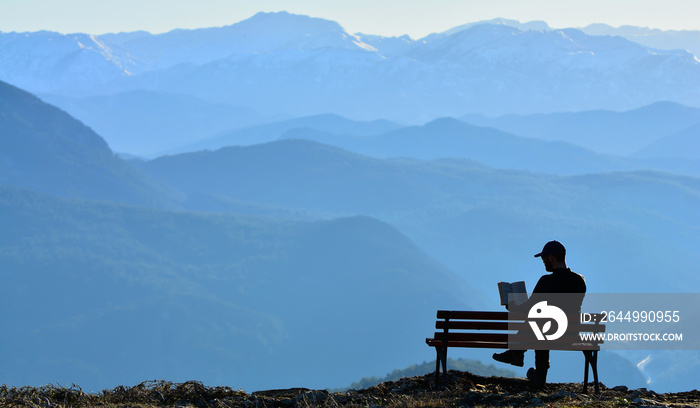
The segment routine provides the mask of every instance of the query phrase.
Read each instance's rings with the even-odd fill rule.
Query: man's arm
[[[543,300],[547,300],[541,295],[547,293],[552,293],[553,289],[550,288],[551,285],[549,284],[548,279],[550,275],[543,275],[538,281],[534,288],[532,293],[528,300],[518,305],[511,303],[505,308],[510,312],[521,313],[526,313],[537,303]]]

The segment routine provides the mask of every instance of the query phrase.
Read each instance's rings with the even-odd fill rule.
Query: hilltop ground
[[[560,383],[548,384],[543,390],[533,390],[526,379],[495,377],[481,377],[466,372],[450,371],[448,384],[443,390],[434,390],[434,378],[432,374],[383,383],[366,389],[335,392],[312,390],[301,388],[261,391],[250,394],[227,387],[207,387],[198,382],[175,384],[168,382],[145,382],[133,387],[119,387],[96,394],[86,394],[77,387],[65,388],[57,386],[11,388],[0,386],[0,407],[33,407],[51,408],[74,407],[183,407],[212,408],[241,407],[251,408],[264,407],[296,408],[321,407],[325,408],[356,407],[378,408],[383,407],[494,407],[517,406],[572,407],[637,407],[641,406],[700,407],[700,390],[679,393],[659,394],[647,389],[628,390],[624,385],[609,388],[601,384],[601,393],[597,397],[590,386],[588,394],[582,394],[582,383]]]

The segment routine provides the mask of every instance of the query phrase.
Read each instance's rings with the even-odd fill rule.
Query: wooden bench
[[[525,350],[534,348],[543,343],[533,342],[533,336],[520,337],[516,334],[518,329],[523,328],[530,330],[525,316],[517,316],[511,313],[503,311],[449,311],[439,310],[437,314],[436,329],[433,338],[427,338],[425,342],[436,350],[436,387],[440,382],[440,370],[441,366],[445,383],[447,379],[447,348],[452,347],[472,348],[517,349]],[[555,342],[548,342],[547,348],[551,350],[581,350],[585,357],[585,366],[583,388],[583,392],[587,394],[589,366],[592,370],[596,395],[599,394],[599,388],[597,366],[597,358],[602,340],[591,340],[581,341],[578,333],[604,333],[605,325],[600,323],[604,319],[604,314],[590,314],[592,323],[579,323],[579,316],[569,319],[569,330],[565,336]]]

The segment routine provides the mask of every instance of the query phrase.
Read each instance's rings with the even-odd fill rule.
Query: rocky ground
[[[324,407],[330,408],[351,407],[379,408],[384,407],[496,407],[519,406],[576,407],[700,407],[700,390],[678,393],[661,394],[645,389],[628,390],[625,386],[607,387],[601,384],[600,395],[595,395],[590,385],[588,394],[582,393],[582,383],[559,383],[549,384],[539,390],[532,389],[526,379],[494,377],[481,377],[466,372],[450,371],[448,382],[444,388],[435,390],[433,374],[384,383],[366,389],[335,392],[300,388],[260,391],[250,394],[227,387],[207,387],[198,382],[175,384],[168,382],[146,382],[133,387],[119,387],[96,394],[87,394],[75,386],[67,388],[57,386],[12,388],[0,386],[0,407],[40,407],[44,408],[83,407],[175,407],[218,408],[235,407],[256,408],[260,407],[291,408]]]

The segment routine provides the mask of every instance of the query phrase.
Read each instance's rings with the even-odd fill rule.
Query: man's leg
[[[549,361],[549,350],[535,350],[535,368],[530,368],[527,373],[527,376],[535,387],[543,387],[546,382],[547,373],[550,366]]]

